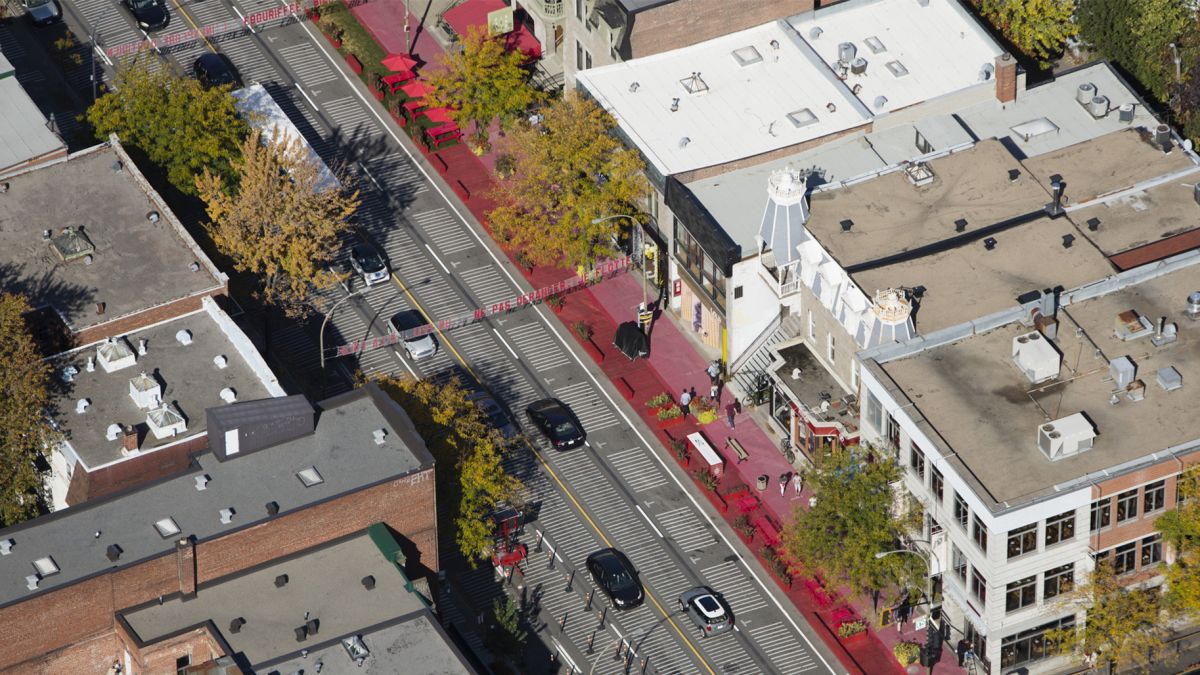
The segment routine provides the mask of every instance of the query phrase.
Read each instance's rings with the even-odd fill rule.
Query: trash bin
[[[764,492],[767,488],[769,480],[769,476],[766,474],[762,474],[757,477],[756,483],[756,487],[759,492]]]

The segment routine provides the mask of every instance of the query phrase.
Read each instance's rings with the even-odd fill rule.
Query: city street
[[[691,494],[690,481],[675,464],[664,461],[665,452],[546,308],[539,305],[438,334],[439,352],[414,363],[388,347],[330,361],[327,383],[320,369],[317,331],[322,319],[271,329],[269,351],[312,396],[336,394],[352,386],[352,372],[438,378],[459,375],[476,379],[509,408],[535,445],[510,459],[510,469],[526,483],[526,499],[537,506],[537,517],[523,535],[532,553],[524,571],[527,589],[542,586],[542,642],[581,672],[633,672],[648,658],[646,672],[769,673],[844,672],[836,660],[724,524]],[[357,219],[360,231],[346,234],[342,263],[356,239],[367,238],[385,252],[392,268],[392,281],[364,289],[360,278],[350,288],[361,295],[342,304],[330,319],[324,338],[326,347],[386,334],[386,320],[400,310],[417,309],[434,321],[461,315],[531,290],[457,198],[425,164],[409,142],[309,24],[302,22],[207,43],[200,40],[170,54],[184,72],[203,49],[218,48],[232,59],[246,81],[263,84],[328,165],[346,165],[358,174],[363,203]],[[608,612],[602,626],[582,607],[579,588],[591,588],[582,563],[592,551],[610,546],[622,550],[639,570],[649,596],[643,606],[628,612]],[[588,432],[588,446],[557,454],[527,425],[523,412],[530,401],[555,396],[572,407]],[[65,13],[80,35],[99,34],[101,46],[119,44],[142,37],[116,0],[66,0]],[[685,588],[709,584],[729,599],[740,630],[706,641],[677,609],[676,598]],[[228,21],[281,3],[274,0],[198,0],[172,3],[169,33]],[[489,567],[452,576],[452,587],[481,612],[503,588]],[[468,567],[453,548],[453,534],[442,532],[443,567],[461,571]],[[627,639],[636,658],[632,670],[600,646]],[[476,622],[459,608],[446,614],[469,631]],[[575,570],[572,592],[561,588]],[[344,289],[331,294],[331,302],[343,298]],[[597,593],[593,610],[604,606]]]

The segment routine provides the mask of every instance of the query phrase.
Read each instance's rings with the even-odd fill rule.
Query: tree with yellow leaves
[[[302,316],[312,309],[308,301],[312,289],[327,286],[339,277],[327,267],[339,249],[338,236],[360,204],[357,191],[327,185],[328,176],[299,139],[286,137],[277,128],[268,139],[260,133],[251,134],[241,146],[242,156],[233,163],[240,178],[236,190],[228,191],[221,176],[212,174],[206,169],[195,181],[210,220],[206,230],[220,251],[231,258],[236,270],[259,276],[259,295],[264,303],[282,308],[290,316]]]
[[[436,472],[439,503],[449,506],[459,549],[470,560],[482,559],[491,555],[493,528],[490,516],[498,505],[511,501],[517,495],[520,481],[506,472],[502,464],[503,440],[498,431],[491,427],[483,413],[469,398],[469,392],[455,380],[441,386],[431,382],[383,377],[378,382],[381,388],[404,408],[438,464]]]
[[[499,184],[493,195],[498,206],[487,215],[498,240],[508,240],[535,264],[560,263],[568,267],[586,266],[614,253],[613,240],[619,232],[620,220],[592,221],[612,215],[635,213],[647,190],[642,161],[636,152],[624,147],[611,133],[616,121],[592,101],[572,91],[546,108],[539,124],[521,124],[508,135],[505,151],[513,157],[513,173]]]
[[[497,117],[504,128],[542,98],[542,94],[530,84],[530,72],[525,66],[527,57],[517,49],[508,50],[503,37],[489,36],[484,27],[472,27],[460,42],[461,50],[447,54],[444,64],[425,79],[434,91],[425,97],[432,107],[445,107],[451,110],[450,116],[464,129],[472,122],[477,126],[472,141],[477,145],[486,148],[489,140],[488,128]]]
[[[1175,613],[1192,618],[1200,617],[1200,470],[1193,468],[1181,474],[1177,482],[1179,502],[1177,507],[1159,517],[1155,524],[1157,529],[1162,533],[1164,541],[1175,553],[1175,559],[1166,570],[1165,599],[1169,608]]]
[[[1029,57],[1036,58],[1043,67],[1047,66],[1049,58],[1060,53],[1068,39],[1075,37],[1079,31],[1073,17],[1076,9],[1075,0],[977,0],[981,14],[1001,32],[1018,49]]]
[[[0,527],[10,526],[37,515],[46,498],[42,474],[36,466],[39,456],[49,457],[56,436],[46,415],[51,403],[47,388],[50,366],[45,362],[32,337],[25,318],[30,308],[24,296],[0,292],[0,359],[5,365],[0,371]]]

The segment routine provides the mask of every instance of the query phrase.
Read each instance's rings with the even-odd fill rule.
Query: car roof
[[[354,244],[352,248],[352,254],[361,257],[369,256],[380,257],[379,252],[372,245],[365,243]]]
[[[421,313],[413,309],[399,311],[392,318],[392,322],[400,327],[407,328],[413,328],[424,325],[429,323]]]
[[[232,68],[232,62],[225,55],[220,53],[204,52],[195,60],[208,68],[219,67]]]
[[[616,549],[608,548],[610,549],[603,549],[594,553],[589,557],[607,571],[629,570],[632,566],[624,554]]]
[[[725,610],[723,606],[715,596],[708,593],[692,597],[692,602],[707,619],[719,618],[725,614]]]

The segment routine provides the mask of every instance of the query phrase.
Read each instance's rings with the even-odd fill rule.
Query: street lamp
[[[612,220],[626,218],[638,225],[640,216],[625,214],[616,214],[608,216],[592,219],[591,224],[595,225]],[[644,279],[642,283],[643,295],[642,307],[645,307],[648,301]],[[637,253],[637,249],[631,246],[634,250],[638,258],[645,264],[644,256]]]
[[[322,377],[324,377],[325,367],[324,332],[327,324],[334,313],[339,306],[352,298],[359,296],[366,289],[360,289],[350,293],[336,302],[325,316],[320,328],[319,340],[320,362],[322,373]]]
[[[909,554],[916,555],[926,562],[927,571],[932,572],[929,562],[921,552],[927,553],[936,563],[939,569],[943,569],[938,557],[931,549],[925,550],[902,549],[890,550],[892,551],[878,552],[874,554],[876,559],[881,559],[893,554]],[[933,603],[932,574],[930,574],[929,600],[932,608]],[[932,546],[931,542],[927,540],[911,540],[915,543],[923,543]]]

